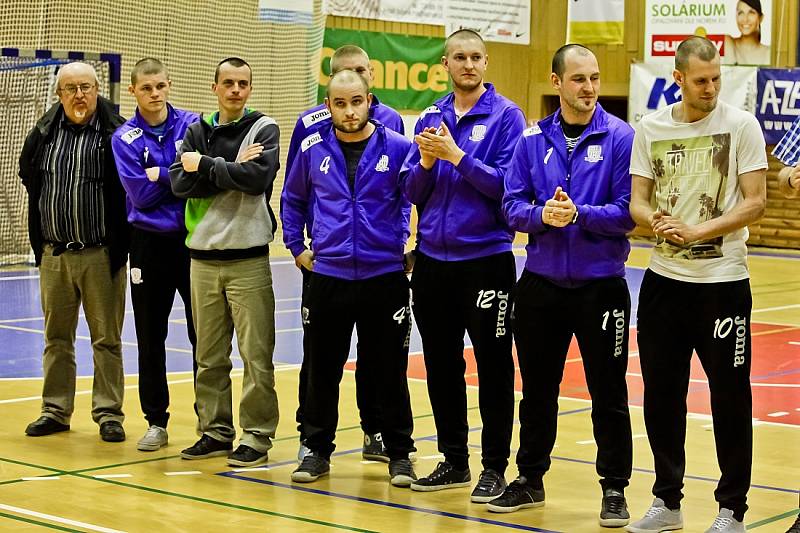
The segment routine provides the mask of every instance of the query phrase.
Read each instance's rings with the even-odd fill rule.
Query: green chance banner
[[[398,110],[423,110],[449,91],[449,77],[440,60],[443,54],[444,38],[410,36],[394,34],[326,28],[319,68],[318,102],[323,102],[330,73],[330,60],[335,50],[343,45],[352,44],[360,47],[368,53],[374,77],[371,90],[381,102]]]

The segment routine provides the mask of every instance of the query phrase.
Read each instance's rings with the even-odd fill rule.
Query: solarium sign
[[[723,58],[726,54],[725,45],[727,35],[729,40],[741,37],[742,31],[737,24],[737,10],[738,0],[646,0],[645,23],[645,62],[661,61],[671,62],[678,45],[689,36],[698,35],[706,37],[714,43]],[[771,40],[770,30],[772,0],[761,0],[764,17],[760,27],[760,43],[769,47]]]

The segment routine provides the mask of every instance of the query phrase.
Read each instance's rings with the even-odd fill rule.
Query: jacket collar
[[[110,101],[103,97],[98,95],[98,99],[96,112],[98,116],[99,125],[106,135],[111,135],[123,122],[117,113],[114,104]],[[40,118],[36,125],[38,129],[43,136],[47,136],[60,118],[63,108],[61,103],[57,102]]]
[[[593,134],[606,133],[608,130],[608,115],[598,102],[594,113],[590,122],[581,136],[581,139]],[[552,140],[564,137],[560,122],[562,116],[560,107],[556,112],[538,122],[540,129]]]
[[[483,115],[491,115],[496,93],[495,87],[492,83],[484,82],[486,90],[480,97],[471,110],[464,116]],[[447,110],[455,114],[454,102],[455,98],[454,93],[452,91],[434,103],[442,111]]]
[[[149,133],[152,133],[152,127],[144,120],[139,111],[138,107],[137,107],[133,118],[131,122],[135,126]],[[169,103],[167,103],[168,114],[166,120],[167,130],[169,130],[176,120],[177,113],[174,107]]]

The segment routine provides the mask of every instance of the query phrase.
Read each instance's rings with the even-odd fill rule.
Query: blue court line
[[[482,518],[415,506],[368,498],[307,487],[244,476],[230,472],[223,472],[216,475],[240,480],[257,483],[309,493],[365,503],[399,509],[468,521],[520,530],[547,533],[559,533],[555,531],[517,524]]]
[[[750,487],[760,489],[795,494],[800,494],[800,489],[792,489],[762,485],[751,484]],[[572,458],[557,456],[551,456],[552,459],[589,465],[594,465],[597,464],[593,461]],[[718,483],[719,479],[690,475],[684,475],[684,478],[694,480]],[[633,467],[633,471],[643,473],[651,474],[655,475],[655,470]]]

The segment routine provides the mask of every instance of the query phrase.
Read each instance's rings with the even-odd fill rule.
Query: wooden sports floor
[[[289,476],[295,465],[298,444],[294,416],[301,345],[299,277],[291,259],[283,255],[272,259],[277,303],[276,377],[281,415],[278,435],[266,467],[243,470],[229,468],[222,457],[194,462],[180,459],[178,451],[196,441],[190,356],[180,300],[176,302],[168,345],[172,401],[169,446],[157,452],[137,452],[135,445],[146,428],[138,403],[135,337],[131,312],[126,316],[125,339],[127,441],[120,444],[103,443],[90,416],[91,378],[80,377],[72,431],[41,438],[25,437],[24,427],[39,415],[43,318],[39,304],[38,273],[35,269],[0,271],[0,531],[59,531],[373,531],[404,532],[495,531],[596,532],[601,492],[597,482],[588,397],[579,352],[571,350],[561,391],[559,430],[551,471],[545,479],[546,507],[493,515],[483,505],[469,503],[469,488],[421,494],[389,486],[386,464],[361,461],[361,441],[352,371],[344,374],[337,445],[330,477],[309,485],[292,484]],[[786,531],[797,512],[800,477],[800,256],[774,250],[754,249],[750,258],[754,304],[753,369],[755,455],[747,527],[764,533]],[[686,531],[705,531],[718,512],[712,494],[718,477],[705,376],[699,366],[694,368],[690,387],[685,498],[683,506]],[[634,438],[634,472],[626,496],[634,520],[651,504],[652,460],[641,414],[642,384],[633,334],[628,377]],[[418,335],[415,330],[409,371],[418,451],[417,474],[428,474],[439,460]],[[477,409],[477,380],[473,363],[468,371],[473,481],[480,472],[480,420]],[[636,245],[629,261],[628,278],[635,304],[648,250]],[[87,329],[82,320],[77,344],[79,376],[91,376],[91,355]],[[241,385],[241,361],[235,359],[234,391]],[[512,457],[507,479],[517,476]],[[518,265],[523,263],[524,250],[519,249]]]

